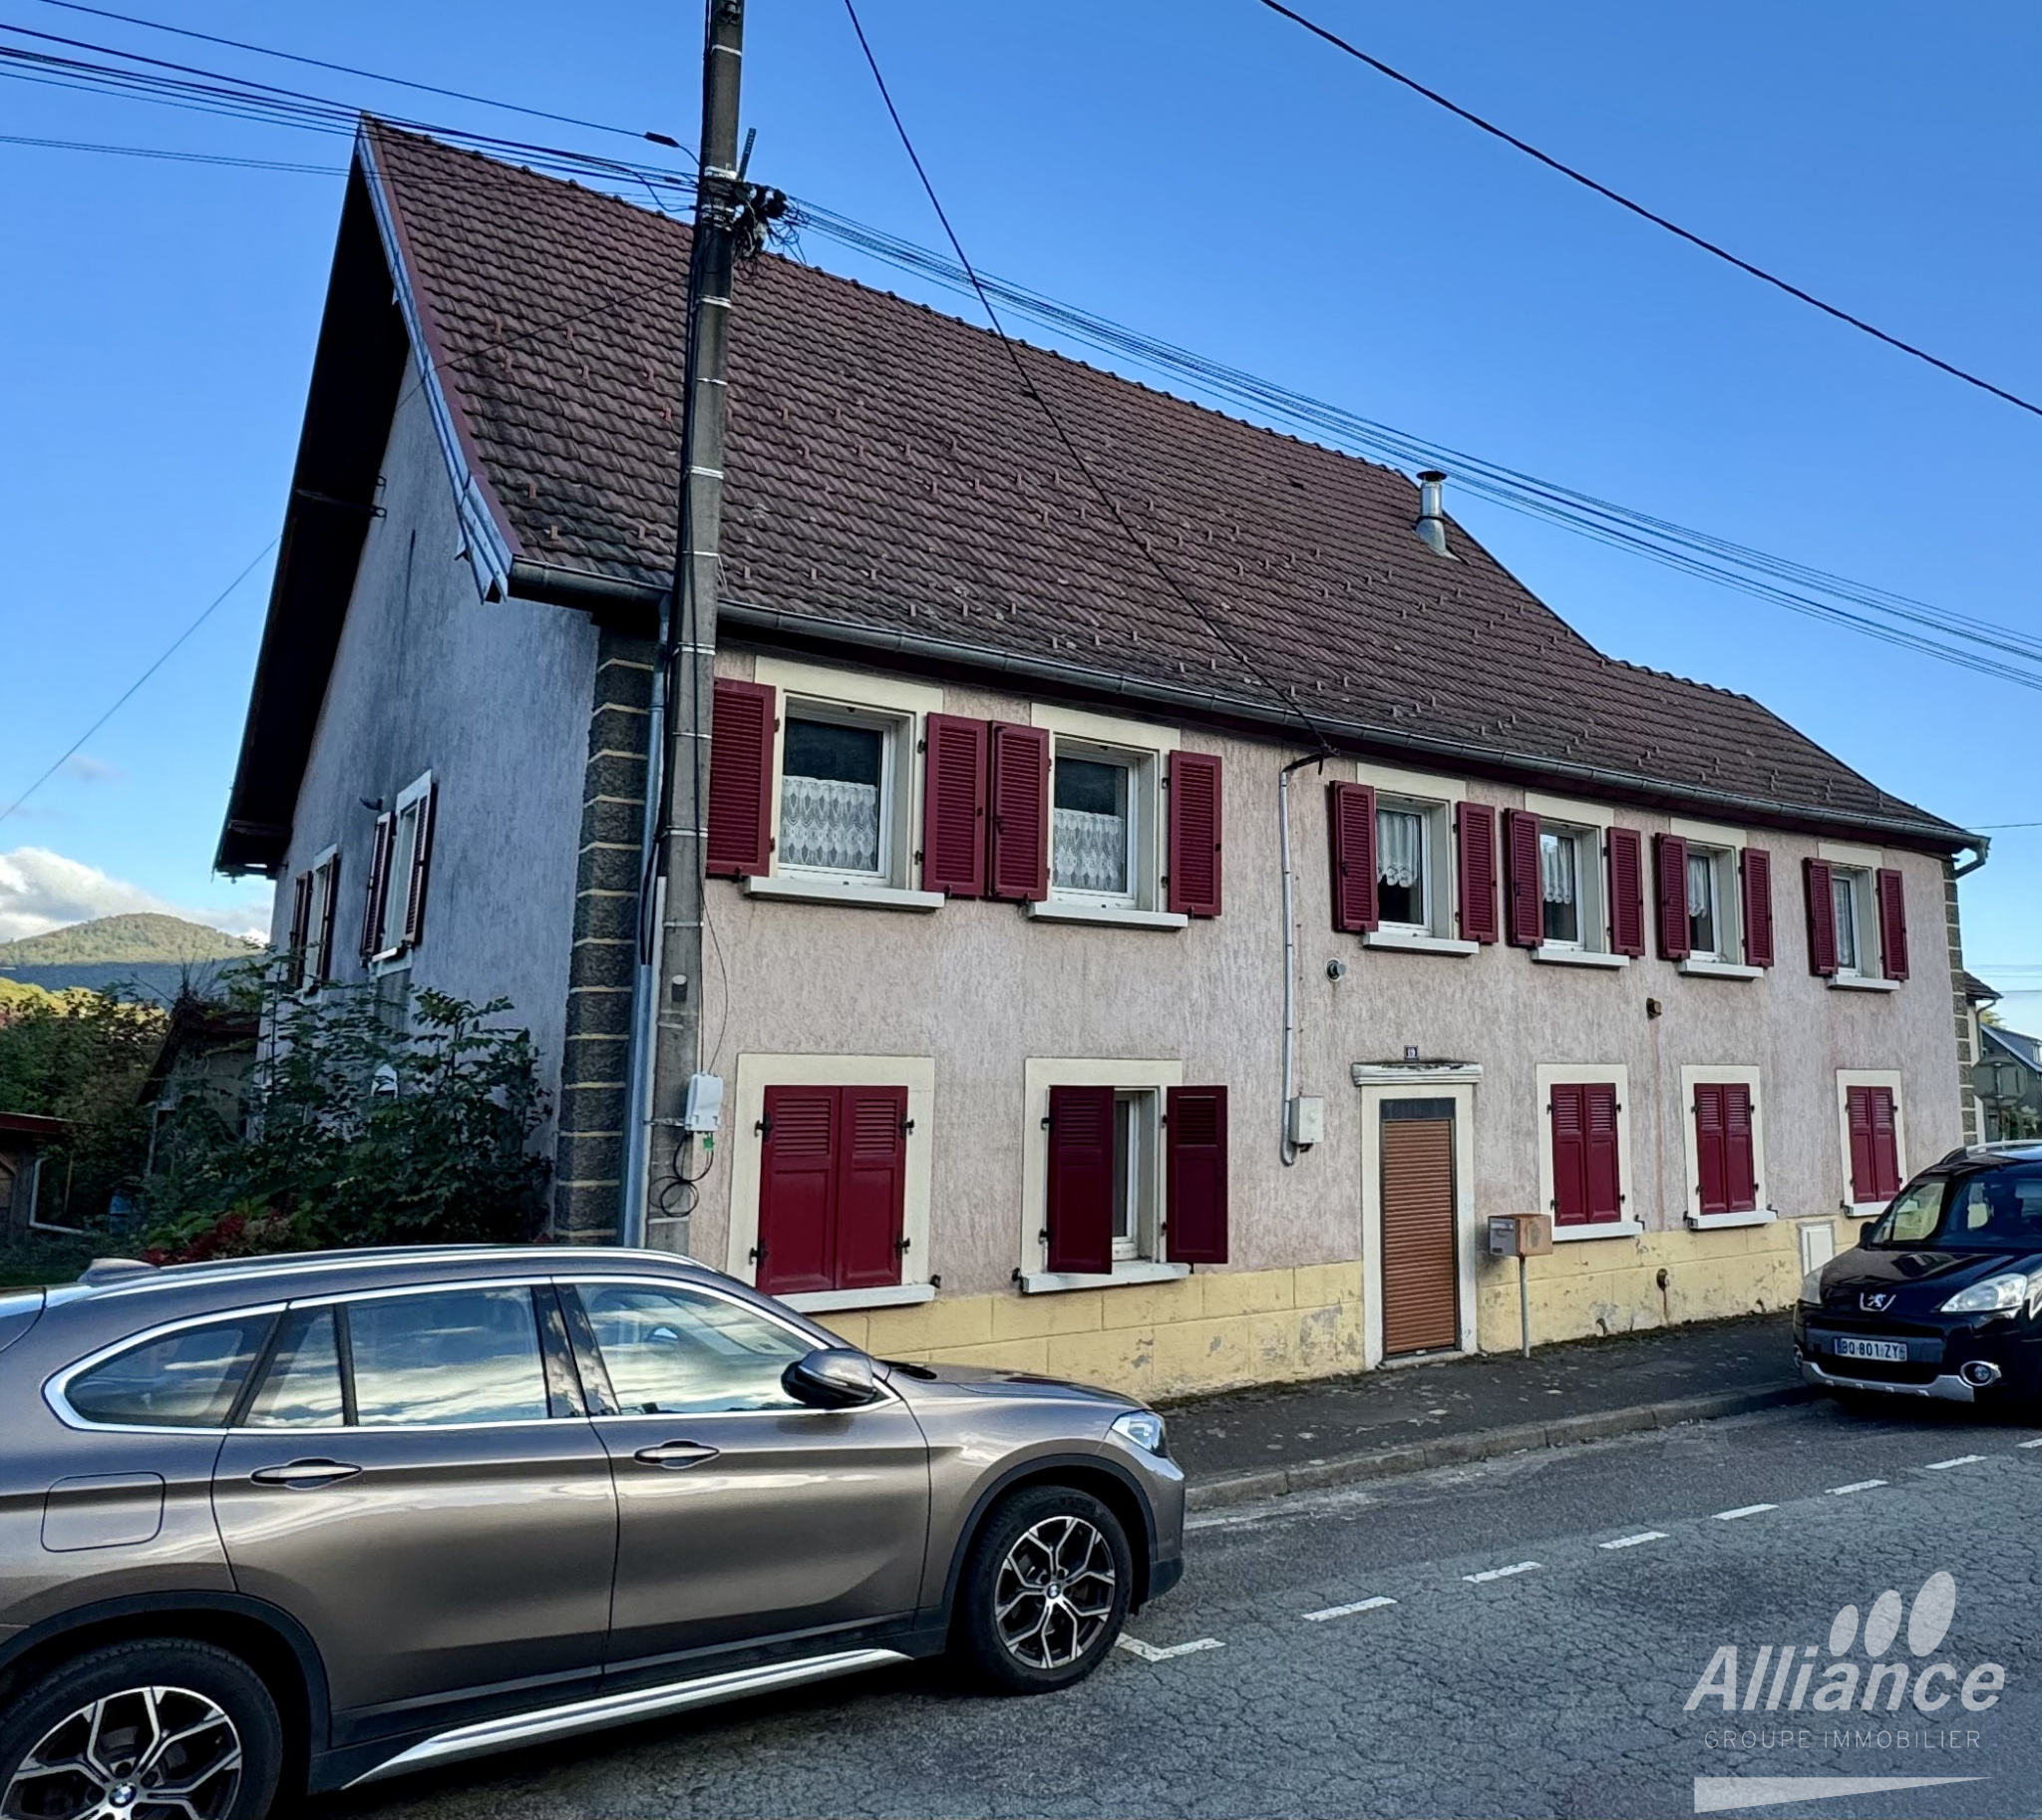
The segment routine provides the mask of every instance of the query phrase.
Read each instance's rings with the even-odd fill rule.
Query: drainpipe
[[[1960,879],[1978,870],[1987,862],[1991,844],[1988,836],[1974,835],[1964,844],[1972,849],[1975,857],[1961,865],[1952,865],[1951,873],[1952,879]]]
[[[1295,1094],[1296,940],[1293,901],[1293,878],[1288,803],[1291,774],[1305,767],[1324,764],[1324,753],[1295,760],[1283,767],[1279,774],[1278,793],[1282,930],[1283,934],[1282,1095],[1279,1109],[1280,1155],[1284,1167],[1294,1166],[1300,1150],[1292,1140],[1289,1109]]]

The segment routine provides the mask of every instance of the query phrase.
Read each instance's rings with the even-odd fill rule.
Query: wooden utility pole
[[[655,699],[647,797],[653,834],[656,888],[640,914],[657,918],[652,957],[640,970],[632,1047],[631,1113],[620,1237],[625,1244],[685,1250],[687,1202],[676,1164],[689,1150],[681,1120],[691,1078],[701,1065],[701,1035],[705,845],[726,422],[728,329],[738,220],[747,192],[737,173],[744,0],[707,0],[699,177],[689,280],[679,516],[673,588],[662,614],[660,687]]]

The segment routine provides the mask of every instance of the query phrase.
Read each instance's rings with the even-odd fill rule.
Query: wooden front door
[[[1381,1257],[1383,1351],[1388,1358],[1459,1345],[1459,1296],[1456,1214],[1454,1101],[1447,1098],[1385,1100],[1381,1114]]]

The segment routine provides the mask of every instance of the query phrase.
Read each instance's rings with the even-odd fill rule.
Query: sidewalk
[[[1516,1353],[1451,1359],[1336,1378],[1184,1400],[1168,1407],[1171,1452],[1189,1476],[1193,1509],[1253,1501],[1297,1491],[1744,1412],[1807,1397],[1794,1368],[1790,1316],[1769,1314],[1537,1347],[1529,1360]]]

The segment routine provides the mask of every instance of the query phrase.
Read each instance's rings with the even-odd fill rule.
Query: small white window
[[[1597,830],[1547,824],[1540,829],[1540,882],[1543,945],[1554,948],[1601,951],[1606,945],[1601,913],[1599,839]]]
[[[1153,795],[1157,771],[1154,757],[1067,739],[1057,740],[1052,768],[1051,883],[1054,896],[1081,903],[1137,908],[1154,907]]]
[[[1435,811],[1414,803],[1388,801],[1377,808],[1377,884],[1379,924],[1418,933],[1432,933],[1436,898],[1434,829]]]
[[[1839,972],[1856,975],[1865,971],[1863,929],[1861,913],[1861,884],[1863,876],[1852,869],[1833,869],[1831,882],[1838,967]]]
[[[309,875],[306,924],[300,974],[301,990],[307,995],[315,994],[328,979],[331,967],[336,910],[334,890],[337,849],[329,848],[318,858]]]
[[[1153,1258],[1156,1254],[1157,1228],[1155,1189],[1160,1095],[1152,1089],[1117,1090],[1115,1098],[1115,1157],[1114,1258],[1117,1263]]]
[[[432,841],[435,797],[432,775],[428,772],[399,794],[390,829],[390,845],[379,887],[380,915],[373,959],[379,962],[393,960],[417,943],[423,932],[424,904]]]
[[[1687,856],[1687,910],[1690,957],[1703,960],[1737,961],[1741,957],[1737,889],[1736,854],[1731,851],[1690,845]]]
[[[898,721],[869,712],[790,701],[784,716],[778,862],[780,870],[874,882],[891,882],[895,868],[895,817]]]

